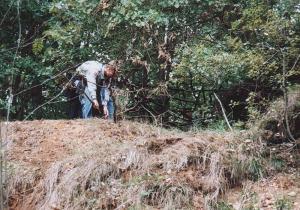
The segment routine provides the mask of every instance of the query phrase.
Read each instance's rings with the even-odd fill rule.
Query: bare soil
[[[299,170],[293,167],[280,173],[274,172],[257,181],[252,181],[244,179],[236,186],[224,182],[231,176],[226,174],[227,169],[219,164],[224,162],[228,164],[224,157],[230,156],[235,153],[235,144],[232,139],[237,138],[232,133],[209,132],[187,133],[167,130],[140,123],[124,121],[117,124],[98,119],[90,120],[42,120],[10,123],[9,128],[6,155],[9,167],[7,172],[11,175],[8,180],[9,202],[9,209],[147,209],[207,209],[206,201],[207,195],[214,199],[214,194],[234,209],[243,209],[247,206],[252,206],[258,209],[277,209],[280,201],[285,202],[293,209],[300,210],[300,179]],[[228,170],[232,167],[229,163]]]

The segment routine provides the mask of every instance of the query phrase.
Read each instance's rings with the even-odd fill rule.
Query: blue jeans
[[[84,94],[81,94],[79,97],[79,98],[81,105],[81,117],[85,119],[87,118],[91,118],[92,116],[92,103],[90,98],[90,94],[87,87],[85,87]]]
[[[113,101],[111,95],[110,97],[110,92],[108,88],[106,87],[102,87],[100,90],[100,97],[102,105],[106,103],[103,102],[107,102],[107,107],[109,116],[108,117],[109,119],[113,119],[114,117],[114,112],[115,110]]]
[[[111,97],[109,97],[109,100],[107,104],[107,108],[109,113],[109,119],[113,119],[114,117],[114,112],[115,110],[113,101]]]
[[[92,103],[88,97],[90,96],[89,92],[86,87],[85,90],[85,94],[80,95],[79,98],[81,105],[81,117],[85,119],[87,118],[91,118],[92,116]],[[109,97],[109,99],[107,103],[107,107],[109,114],[109,119],[113,119],[114,117],[115,108],[114,105],[113,101],[111,97]]]
[[[87,118],[91,118],[92,116],[92,103],[90,93],[87,87],[85,87],[84,92],[85,93],[80,94],[79,99],[79,100],[81,104],[81,117],[85,119]],[[109,92],[107,88],[103,88],[100,90],[100,94],[101,100],[105,100],[105,98],[108,99],[107,103],[107,107],[109,114],[109,119],[113,119],[114,117],[114,112],[115,110],[113,101],[111,96],[109,96]]]

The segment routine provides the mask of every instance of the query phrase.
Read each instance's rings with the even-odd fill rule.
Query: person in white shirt
[[[110,84],[111,78],[115,77],[116,71],[116,67],[110,64],[103,64],[97,61],[86,61],[77,68],[76,71],[80,76],[80,80],[74,81],[77,88],[81,105],[81,112],[82,118],[88,118],[92,117],[92,105],[96,109],[100,110],[99,104],[97,98],[97,85],[100,85],[100,91],[101,103],[103,107],[104,118],[112,118],[113,116],[114,109],[111,97],[110,90]]]

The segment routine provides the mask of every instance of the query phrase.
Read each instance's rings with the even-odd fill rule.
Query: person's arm
[[[86,74],[87,83],[88,83],[87,87],[90,94],[91,99],[93,103],[93,105],[95,109],[99,109],[99,104],[97,100],[96,91],[97,88],[96,83],[96,72],[88,72],[87,76]]]
[[[86,76],[87,81],[88,85],[87,85],[91,98],[91,100],[95,100],[97,98],[96,95],[96,87],[97,89],[96,82],[96,74],[95,76],[93,72],[90,73],[90,71]]]

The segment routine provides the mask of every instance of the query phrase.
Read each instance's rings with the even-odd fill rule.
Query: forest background
[[[265,112],[271,101],[283,95],[290,88],[296,88],[300,80],[300,5],[298,0],[130,0],[1,0],[0,8],[0,115],[3,119],[8,116],[14,120],[50,118],[51,119],[66,118],[67,103],[62,91],[67,83],[66,73],[74,71],[77,65],[87,60],[98,60],[102,62],[113,60],[122,61],[118,75],[118,85],[121,91],[120,105],[127,118],[140,118],[171,127],[185,129],[193,127],[225,127],[221,103],[231,124],[242,128]]]

